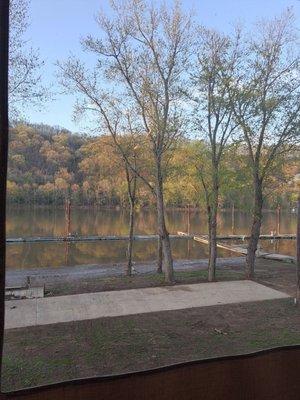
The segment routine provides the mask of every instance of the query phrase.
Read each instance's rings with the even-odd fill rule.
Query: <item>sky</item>
[[[46,62],[42,72],[42,83],[50,86],[53,93],[53,99],[42,105],[41,109],[33,109],[29,107],[24,112],[26,119],[31,122],[60,126],[75,132],[84,132],[87,128],[83,122],[77,124],[73,120],[73,107],[77,98],[74,96],[62,94],[62,88],[58,85],[56,61],[64,61],[72,53],[86,61],[89,65],[93,65],[95,60],[82,51],[79,39],[89,34],[96,36],[100,34],[94,17],[101,8],[109,12],[109,0],[31,0],[29,11],[30,24],[25,36],[31,47],[39,49],[40,57]],[[300,0],[182,0],[182,5],[185,10],[192,10],[196,21],[207,26],[225,32],[231,31],[233,24],[240,22],[250,29],[255,29],[254,24],[257,19],[272,17],[279,14],[288,7],[293,7],[298,27],[300,28]]]

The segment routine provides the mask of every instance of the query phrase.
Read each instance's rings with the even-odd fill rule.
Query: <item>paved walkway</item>
[[[288,295],[254,282],[245,280],[240,281],[205,283],[148,288],[114,291],[33,299],[6,301],[5,329],[41,325],[100,318],[120,316],[143,313],[155,312],[225,304],[285,298],[289,297]]]

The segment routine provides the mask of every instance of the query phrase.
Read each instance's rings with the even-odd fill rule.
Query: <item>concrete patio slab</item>
[[[73,295],[23,300],[7,301],[5,307],[5,328],[8,329],[50,324],[106,317],[112,317],[144,313],[183,309],[235,303],[288,298],[288,295],[252,281],[244,280],[240,281],[232,281],[169,286],[94,293],[89,293]]]

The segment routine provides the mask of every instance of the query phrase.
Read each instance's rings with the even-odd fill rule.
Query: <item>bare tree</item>
[[[226,144],[236,128],[236,124],[232,117],[232,112],[225,82],[221,70],[225,70],[228,75],[232,64],[232,57],[234,57],[233,46],[229,38],[220,34],[215,31],[201,28],[198,32],[196,56],[196,60],[191,77],[191,90],[190,97],[195,105],[192,117],[195,128],[197,132],[207,143],[205,147],[205,155],[202,153],[197,161],[197,167],[205,194],[208,220],[209,238],[209,253],[208,280],[211,281],[215,279],[217,252],[217,218],[219,198],[220,174],[220,167]]]
[[[134,231],[135,221],[135,213],[137,196],[137,186],[138,174],[140,170],[138,150],[139,137],[136,133],[132,131],[129,116],[129,133],[124,135],[118,135],[118,132],[114,131],[110,134],[113,140],[114,151],[116,151],[120,158],[125,173],[129,206],[129,235],[127,253],[127,262],[126,275],[131,277],[133,264],[132,258],[133,254]]]
[[[114,125],[115,129],[114,131],[110,125],[109,130],[113,139],[114,144],[121,157],[125,171],[127,186],[127,190],[130,208],[129,231],[129,238],[127,256],[127,275],[132,275],[132,264],[133,242],[136,200],[137,184],[138,178],[143,181],[153,194],[155,195],[155,191],[149,178],[149,171],[145,172],[148,167],[142,165],[144,161],[143,153],[147,147],[147,143],[143,139],[140,132],[134,131],[133,119],[128,111],[126,111],[128,125],[122,128],[130,134],[125,134],[125,136],[118,135],[117,128],[118,124]],[[162,273],[162,242],[159,234],[158,241],[158,246],[157,273]]]
[[[189,17],[183,15],[177,3],[171,10],[163,7],[148,6],[146,2],[141,0],[129,0],[121,3],[112,1],[112,10],[115,16],[110,18],[102,14],[98,16],[97,21],[103,33],[103,39],[94,38],[90,36],[83,40],[84,48],[97,56],[98,62],[96,69],[89,75],[78,60],[69,60],[65,65],[60,64],[65,80],[75,83],[76,90],[85,95],[92,104],[92,108],[96,107],[100,112],[111,132],[115,129],[114,125],[119,123],[122,114],[121,109],[129,108],[135,112],[135,130],[143,132],[146,138],[145,142],[150,148],[155,166],[155,178],[153,183],[149,183],[142,175],[138,174],[141,179],[150,189],[156,197],[158,226],[158,231],[162,246],[163,256],[163,267],[166,281],[171,283],[174,279],[173,272],[173,262],[169,235],[165,222],[164,187],[165,173],[167,166],[167,155],[176,141],[182,135],[181,124],[181,101],[182,93],[181,88],[189,59],[190,21]],[[110,90],[105,90],[105,85],[100,81],[105,78]],[[137,174],[132,163],[127,163],[133,172]],[[111,104],[109,109],[104,106],[104,101]],[[119,110],[112,116],[110,110]]]
[[[129,232],[129,236],[127,256],[128,257],[127,262],[127,274],[128,276],[132,275],[132,264],[133,242],[134,229],[135,215],[136,195],[137,179],[137,175],[133,172],[125,161],[124,167],[125,166],[127,186],[128,197],[130,206],[130,213]],[[134,163],[133,165],[135,165],[135,161]]]
[[[108,143],[113,151],[117,153],[120,158],[121,162],[126,178],[127,192],[130,208],[129,229],[129,236],[127,254],[127,268],[126,272],[129,277],[132,273],[132,260],[134,228],[136,200],[137,182],[138,177],[149,189],[155,196],[155,190],[148,178],[149,172],[143,173],[148,166],[141,166],[143,157],[143,153],[148,146],[148,138],[141,134],[138,130],[139,124],[134,114],[134,110],[127,109],[121,98],[113,97],[111,93],[106,93],[98,80],[98,74],[92,73],[87,70],[81,62],[73,58],[62,64],[58,63],[61,73],[61,83],[70,92],[83,94],[83,98],[77,102],[74,112],[75,118],[80,118],[87,112],[94,114],[97,129],[108,131],[113,141]],[[158,270],[160,266],[161,260],[159,256],[158,265]]]
[[[244,45],[240,45],[235,66],[235,75],[227,77],[227,85],[235,120],[239,125],[243,135],[247,152],[252,175],[254,199],[253,212],[253,218],[246,262],[246,276],[251,279],[254,275],[255,265],[255,257],[261,229],[265,182],[278,156],[289,151],[294,144],[299,141],[300,105],[300,90],[299,57],[294,52],[296,37],[293,30],[293,16],[289,10],[279,17],[269,21],[263,21],[257,25],[256,33],[246,41]]]
[[[44,63],[40,58],[37,50],[28,47],[24,36],[28,27],[28,14],[29,0],[10,0],[10,26],[9,49],[9,104],[11,117],[17,117],[20,112],[21,107],[27,106],[28,103],[37,105],[48,96],[48,92],[41,84],[41,77],[39,72]]]

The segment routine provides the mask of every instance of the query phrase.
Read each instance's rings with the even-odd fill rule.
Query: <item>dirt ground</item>
[[[65,380],[91,376],[112,374],[146,369],[196,359],[253,352],[257,350],[278,346],[300,344],[300,309],[293,305],[293,299],[284,299],[259,302],[224,305],[110,318],[9,330],[5,332],[2,382],[4,391]],[[50,289],[48,295],[107,290],[164,285],[163,277],[155,274],[140,274],[130,278],[116,277],[88,280],[78,284],[63,285]],[[256,278],[258,282],[293,295],[295,290],[295,265],[263,260],[258,260]],[[177,284],[207,281],[206,271],[194,269],[175,273]],[[217,275],[217,280],[243,279],[243,265],[219,268]]]
[[[53,296],[93,292],[117,290],[165,285],[163,274],[147,273],[139,273],[129,277],[125,276],[89,277],[90,276],[83,277],[79,280],[65,279],[61,281],[58,280],[51,284],[46,284],[46,296]],[[287,293],[292,296],[295,296],[296,272],[296,268],[295,264],[261,259],[258,259],[256,265],[256,281],[270,287]],[[175,276],[176,284],[198,283],[207,281],[207,269],[201,263],[201,266],[194,265],[183,271],[176,271]],[[244,263],[241,262],[235,265],[223,265],[217,268],[216,281],[229,280],[244,279]]]
[[[299,309],[294,306],[291,299],[225,305],[129,316],[59,324],[22,329],[9,330],[5,332],[3,368],[3,389],[8,390],[83,377],[112,374],[146,369],[195,359],[246,353],[266,348],[300,343],[300,320]]]
[[[146,274],[138,274],[131,277],[123,276],[115,276],[89,279],[88,277],[81,281],[75,280],[77,281],[64,282],[46,286],[46,296],[58,296],[62,295],[83,293],[105,291],[139,288],[163,286],[166,285],[164,281],[164,274],[148,273]],[[176,284],[198,283],[207,281],[207,270],[202,270],[192,269],[188,271],[179,271],[175,273]],[[233,271],[221,270],[217,272],[217,280],[230,280],[243,279],[244,277],[243,273],[239,271]]]

